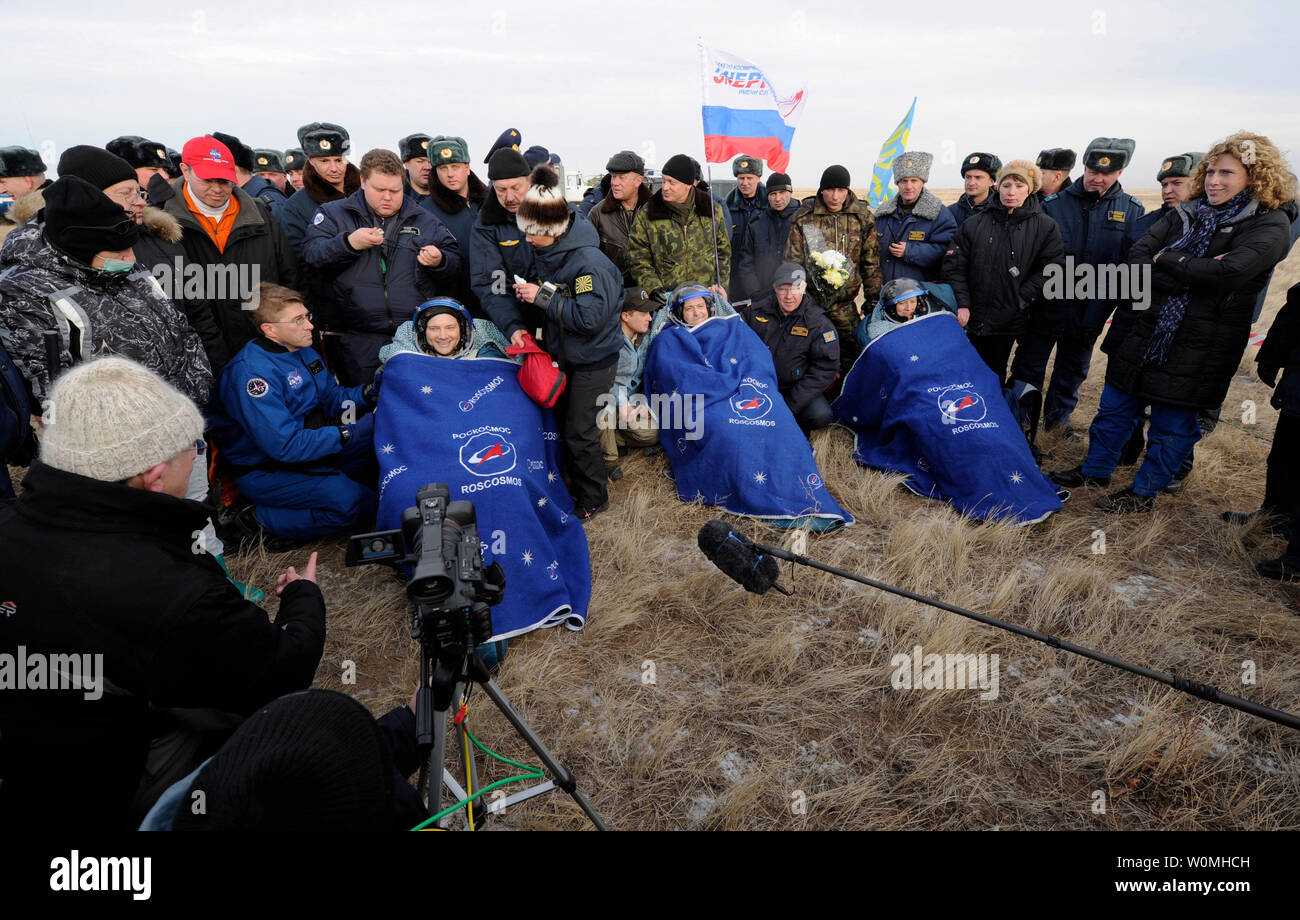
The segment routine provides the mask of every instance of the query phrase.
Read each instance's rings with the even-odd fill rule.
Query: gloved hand
[[[365,386],[362,391],[363,399],[372,406],[377,405],[384,368],[381,364],[376,370],[370,383]]]
[[[1275,387],[1277,378],[1280,368],[1275,365],[1267,365],[1263,363],[1257,363],[1257,373],[1260,380],[1271,388]]]

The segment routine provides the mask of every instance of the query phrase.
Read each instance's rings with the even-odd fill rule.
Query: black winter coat
[[[792,413],[799,413],[833,382],[839,370],[840,346],[834,324],[823,308],[806,294],[798,307],[788,315],[782,312],[773,292],[769,291],[748,306],[742,304],[737,309],[750,327],[762,340],[772,354],[779,389]]]
[[[241,206],[223,250],[219,250],[187,206],[182,188],[184,179],[172,183],[174,195],[162,208],[179,223],[183,232],[184,265],[224,267],[225,271],[221,278],[205,272],[200,298],[207,303],[228,355],[214,354],[211,345],[208,349],[215,373],[255,335],[243,298],[237,288],[244,286],[251,290],[254,277],[252,267],[257,266],[255,279],[297,289],[300,282],[298,262],[280,225],[263,201],[251,197],[239,187],[232,191]],[[171,296],[179,305],[186,289],[177,290],[179,280],[173,275]]]
[[[1283,414],[1300,420],[1300,283],[1288,289],[1286,301],[1274,320],[1256,358],[1260,368],[1281,369],[1282,376],[1275,389],[1270,401],[1272,406]]]
[[[319,588],[302,579],[285,587],[274,623],[260,607],[244,599],[211,555],[193,550],[208,513],[195,502],[76,475],[34,462],[15,506],[0,512],[0,593],[12,607],[0,620],[0,653],[102,655],[102,698],[87,698],[84,690],[3,690],[0,699],[0,814],[24,822],[36,816],[47,828],[93,816],[96,827],[122,828],[152,739],[179,724],[194,725],[201,709],[207,725],[223,720],[227,729],[272,699],[310,686],[324,647],[325,607]]]
[[[1014,335],[1023,332],[1027,324],[1029,304],[1039,297],[1046,282],[1045,271],[1047,266],[1060,263],[1063,257],[1062,238],[1057,224],[1043,213],[1037,201],[1030,196],[1022,206],[1010,212],[1000,200],[990,200],[987,206],[966,219],[957,229],[952,249],[944,258],[941,280],[952,286],[959,307],[971,310],[966,332],[971,335]]]
[[[1181,252],[1166,252],[1153,262],[1153,257],[1178,240],[1190,224],[1201,199],[1191,200],[1173,209],[1154,225],[1129,251],[1132,265],[1152,264],[1153,301],[1150,309],[1138,313],[1131,330],[1110,357],[1105,380],[1128,394],[1173,406],[1211,409],[1221,406],[1248,341],[1255,299],[1273,267],[1285,256],[1290,244],[1288,217],[1282,210],[1266,210],[1253,198],[1235,218],[1220,225],[1203,258],[1195,258]],[[1159,366],[1143,366],[1143,359],[1160,313],[1169,295],[1183,290],[1190,292],[1186,311],[1170,345],[1165,362]]]
[[[589,221],[570,212],[568,230],[551,245],[533,249],[540,282],[553,282],[559,289],[544,310],[542,348],[571,370],[596,370],[611,366],[617,361],[623,340],[619,319],[623,296],[622,274],[599,249],[599,237]]]

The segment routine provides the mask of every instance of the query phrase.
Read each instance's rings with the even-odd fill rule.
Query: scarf
[[[1203,200],[1198,204],[1191,226],[1178,240],[1160,252],[1184,252],[1195,258],[1203,258],[1220,225],[1236,217],[1251,200],[1251,189],[1247,188],[1222,204],[1215,206]],[[1172,340],[1182,322],[1189,301],[1190,289],[1185,289],[1168,297],[1162,306],[1152,335],[1143,358],[1143,366],[1160,366],[1165,363]]]

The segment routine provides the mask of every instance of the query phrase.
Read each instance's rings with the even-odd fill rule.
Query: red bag
[[[506,352],[508,356],[525,355],[518,373],[519,384],[526,394],[543,409],[553,407],[565,389],[567,378],[554,359],[538,345],[531,335],[525,332],[522,345],[507,347]]]

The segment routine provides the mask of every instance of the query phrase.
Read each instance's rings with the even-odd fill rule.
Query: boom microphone
[[[704,525],[698,533],[698,545],[708,558],[726,575],[752,593],[763,594],[773,587],[789,597],[789,592],[777,583],[779,568],[776,559],[770,555],[758,552],[754,544],[742,535],[735,533],[726,522],[714,519]]]

